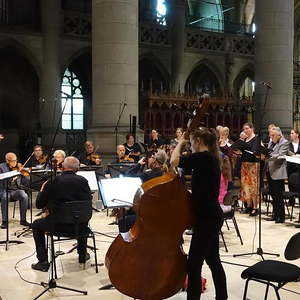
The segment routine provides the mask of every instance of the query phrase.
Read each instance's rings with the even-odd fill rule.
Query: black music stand
[[[136,163],[134,162],[127,162],[125,163],[116,163],[110,164],[107,166],[108,170],[108,172],[111,176],[113,178],[120,177],[120,175],[125,176],[126,176],[126,174],[132,167],[136,165]]]
[[[8,180],[11,178],[22,175],[21,174],[21,173],[17,171],[12,171],[8,172],[0,174],[0,181],[4,181],[5,179],[6,185],[6,197],[7,205],[6,210],[7,218],[6,223],[7,221],[6,236],[6,240],[4,241],[0,241],[0,244],[6,244],[5,250],[7,251],[8,249],[8,245],[11,244],[21,244],[25,242],[14,240],[9,240],[9,221],[8,223],[9,218],[8,213],[9,215],[9,197]],[[3,219],[2,222],[4,221]]]
[[[280,255],[276,253],[265,252],[262,247],[262,229],[261,222],[262,218],[261,213],[261,205],[262,197],[261,186],[262,181],[260,177],[261,174],[260,169],[262,165],[261,154],[268,156],[272,151],[263,146],[261,146],[261,144],[262,138],[261,140],[262,125],[261,125],[264,118],[264,116],[266,112],[266,105],[269,93],[269,91],[271,87],[267,85],[266,86],[266,90],[263,107],[259,121],[259,127],[258,125],[259,131],[258,129],[259,147],[257,153],[253,153],[248,151],[248,153],[254,155],[259,156],[259,162],[260,166],[259,171],[259,187],[258,191],[259,195],[258,196],[259,204],[258,223],[258,228],[259,226],[258,235],[258,246],[256,252],[252,252],[240,254],[234,254],[233,257],[245,256],[254,254],[258,255],[264,260],[263,254],[264,255],[270,255],[279,257]]]

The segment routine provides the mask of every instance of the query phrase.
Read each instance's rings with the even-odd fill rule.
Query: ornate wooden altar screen
[[[161,135],[168,139],[173,138],[177,127],[181,127],[185,128],[190,115],[198,103],[198,97],[182,94],[158,92],[152,92],[151,90],[143,93],[144,113],[144,128],[145,138],[147,138],[153,128],[158,130]],[[241,130],[242,124],[248,121],[252,123],[252,116],[254,108],[252,99],[242,99],[237,101],[232,98],[226,97],[222,98],[210,98],[210,104],[205,126],[214,128],[218,125],[221,125],[229,127],[231,136],[238,136]]]

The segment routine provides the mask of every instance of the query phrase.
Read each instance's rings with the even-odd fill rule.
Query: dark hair
[[[253,129],[254,131],[254,127],[252,123],[248,122],[247,122],[243,124],[242,128],[245,126],[247,126]]]
[[[299,129],[292,129],[299,137],[300,133]]]
[[[204,127],[200,127],[202,128],[196,130],[191,133],[192,140],[201,140],[205,146],[207,146],[210,153],[216,158],[219,163],[219,167],[221,161],[220,152],[217,144],[217,140],[216,131],[213,129],[206,128]]]
[[[42,152],[43,150],[43,149],[42,145],[41,145],[38,144],[34,146],[33,150],[36,150],[37,148],[41,148]]]
[[[126,140],[129,140],[130,137],[133,137],[134,139],[134,135],[130,133],[126,135]]]

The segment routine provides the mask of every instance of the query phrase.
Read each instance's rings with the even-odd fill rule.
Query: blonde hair
[[[65,158],[66,157],[66,153],[62,150],[58,149],[60,150],[56,150],[53,155],[55,158],[55,156],[60,154]]]
[[[168,157],[165,151],[161,149],[159,149],[154,155],[155,160],[159,165],[162,171],[167,172],[168,172],[168,168],[167,163]]]

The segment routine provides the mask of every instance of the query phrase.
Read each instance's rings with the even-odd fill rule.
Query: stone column
[[[61,110],[60,96],[61,74],[60,66],[61,36],[62,21],[61,14],[61,0],[43,0],[41,7],[41,14],[43,37],[43,57],[42,74],[40,92],[40,118],[43,136],[42,140],[43,144],[50,144],[54,130],[57,125]],[[53,114],[55,118],[53,122]]]
[[[293,56],[294,34],[294,1],[270,0],[256,0],[255,18],[257,30],[256,35],[255,64],[255,75],[256,87],[255,94],[256,108],[255,119],[257,128],[261,122],[264,128],[270,123],[274,123],[280,127],[283,131],[287,131],[292,127],[293,82]],[[267,87],[260,82],[267,82],[273,89],[269,89],[269,95],[266,105],[266,112],[264,116],[262,112]]]
[[[172,46],[171,74],[172,90],[174,92],[184,92],[184,87],[185,83],[184,81],[183,66],[184,60],[185,38],[185,0],[168,0],[168,12],[170,24],[167,25],[170,27],[171,32]]]
[[[101,147],[99,150],[103,153],[114,152],[116,143],[124,143],[126,134],[129,130],[129,116],[132,115],[138,116],[138,0],[92,0],[92,51],[93,73],[93,103],[92,126],[88,132],[88,137]],[[115,127],[120,113],[124,106],[124,110],[120,119],[117,142],[115,136]]]

